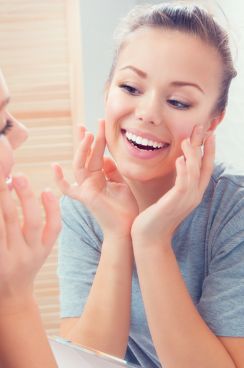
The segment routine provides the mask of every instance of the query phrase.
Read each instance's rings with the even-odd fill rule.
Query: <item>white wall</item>
[[[232,1],[228,0],[218,0],[223,9],[229,21],[229,27],[235,44],[234,47],[234,53],[237,54],[235,58],[235,65],[239,75],[234,80],[230,90],[230,95],[226,118],[218,130],[217,135],[217,157],[231,163],[244,169],[244,2],[241,0],[236,0]]]
[[[80,0],[81,8],[81,17],[83,64],[85,99],[85,123],[91,131],[96,132],[97,120],[103,116],[103,90],[105,82],[109,72],[113,53],[113,45],[112,38],[114,30],[120,18],[126,15],[129,10],[135,5],[135,0],[124,0],[120,1],[110,0]]]
[[[103,116],[103,87],[107,77],[111,63],[112,55],[112,35],[115,27],[119,19],[123,16],[136,4],[148,2],[143,0],[125,0],[121,1],[107,0],[81,0],[81,16],[83,39],[84,75],[85,91],[85,108],[86,124],[92,131],[96,132],[97,119]],[[236,67],[238,71],[238,76],[234,81],[230,91],[230,97],[226,117],[217,132],[217,159],[229,162],[244,169],[244,60],[244,2],[241,0],[218,0],[218,2],[223,9],[230,23],[230,29],[234,38],[238,52],[238,56],[236,60]],[[150,3],[159,3],[161,0],[155,0]]]

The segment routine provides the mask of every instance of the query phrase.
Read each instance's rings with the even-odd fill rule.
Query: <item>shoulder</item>
[[[227,166],[223,163],[219,163],[215,165],[215,167],[213,173],[211,177],[211,182],[216,186],[220,184],[223,186],[228,187],[233,187],[237,189],[237,190],[244,191],[244,172],[239,169],[237,169],[232,166]]]
[[[222,164],[218,164],[215,168],[208,188],[205,194],[204,205],[208,210],[208,239],[215,249],[230,251],[235,247],[243,244],[244,234],[244,177],[243,173],[231,167],[227,167]],[[244,250],[243,245],[241,248]]]
[[[212,207],[216,207],[217,210],[224,207],[229,209],[235,206],[244,209],[244,173],[230,166],[226,166],[223,164],[217,164],[213,172],[209,185],[205,194],[205,201],[211,201]]]

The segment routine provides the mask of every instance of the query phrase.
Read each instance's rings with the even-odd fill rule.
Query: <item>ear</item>
[[[217,116],[212,119],[214,120],[211,120],[210,124],[207,131],[210,132],[214,132],[217,127],[222,121],[225,115],[225,110],[222,112]]]

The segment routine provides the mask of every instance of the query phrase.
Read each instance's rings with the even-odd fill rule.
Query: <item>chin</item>
[[[155,180],[160,180],[158,179],[164,180],[164,177],[168,175],[170,173],[157,172],[157,173],[152,171],[147,168],[138,167],[135,165],[125,165],[127,166],[119,165],[119,170],[122,176],[127,179],[131,181],[135,181],[143,183],[149,182]]]

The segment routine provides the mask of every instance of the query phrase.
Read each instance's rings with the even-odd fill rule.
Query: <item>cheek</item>
[[[125,94],[122,93],[119,89],[115,89],[109,93],[107,98],[105,102],[105,117],[106,121],[113,122],[115,122],[119,120],[125,116],[130,110],[129,104]]]
[[[171,132],[175,140],[176,139],[178,141],[182,141],[182,140],[191,136],[193,129],[196,124],[195,123],[185,119],[184,120],[180,119],[171,122]]]

